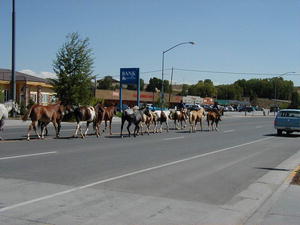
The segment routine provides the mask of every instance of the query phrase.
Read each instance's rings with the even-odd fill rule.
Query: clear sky
[[[127,67],[140,67],[141,76],[147,83],[150,77],[161,77],[161,72],[142,73],[161,69],[162,51],[167,49],[178,43],[186,41],[195,41],[197,45],[182,45],[170,51],[165,54],[165,68],[178,68],[205,71],[225,71],[255,73],[280,74],[291,71],[300,73],[300,0],[171,0],[15,0],[17,25],[16,40],[16,70],[25,71],[43,77],[53,75],[52,64],[58,50],[65,41],[68,33],[77,32],[84,38],[88,37],[95,57],[94,73],[101,77],[107,75],[118,76],[120,68]],[[11,0],[1,0],[0,5],[0,68],[11,68]],[[273,77],[269,75],[229,74],[201,72],[187,72],[174,70],[174,79],[176,83],[193,83],[205,79],[212,79],[216,84],[231,83],[238,79]],[[294,81],[295,85],[300,86],[300,75],[295,74],[283,77]],[[166,79],[170,79],[170,71],[166,69]]]

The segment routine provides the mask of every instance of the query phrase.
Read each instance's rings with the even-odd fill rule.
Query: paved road
[[[172,130],[168,133],[146,135],[135,138],[126,137],[122,139],[118,135],[120,124],[115,124],[113,128],[115,135],[98,138],[90,136],[85,139],[70,138],[75,125],[64,125],[62,132],[62,138],[58,140],[51,136],[44,140],[33,140],[29,142],[24,140],[25,127],[8,127],[5,136],[9,141],[0,142],[0,224],[170,224],[240,224],[248,218],[259,204],[263,202],[271,191],[276,189],[279,184],[277,178],[288,169],[281,169],[281,163],[293,156],[299,150],[298,135],[287,137],[276,137],[271,117],[256,117],[254,118],[224,118],[219,132],[204,131],[191,134],[186,131]],[[273,175],[269,176],[271,170]]]

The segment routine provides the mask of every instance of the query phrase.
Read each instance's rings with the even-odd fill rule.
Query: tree
[[[210,79],[207,79],[203,81],[202,80],[198,81],[198,83],[189,87],[188,94],[191,95],[205,97],[211,97],[216,96],[217,91],[213,83]]]
[[[183,84],[182,87],[182,89],[180,93],[181,96],[186,96],[188,93],[189,85],[187,84]]]
[[[161,90],[162,82],[162,80],[154,77],[155,78],[150,78],[149,83],[147,86],[146,91],[153,92],[155,92],[157,90]],[[164,91],[165,93],[168,92],[170,87],[169,82],[168,80],[164,80],[163,87],[164,85]]]
[[[56,55],[56,58],[53,63],[53,69],[57,76],[57,79],[51,79],[51,83],[53,84],[55,92],[57,93],[57,97],[65,104],[88,104],[92,98],[92,92],[93,88],[92,81],[93,78],[92,73],[93,59],[92,55],[92,51],[89,47],[89,38],[81,39],[77,32],[67,35],[66,40],[61,49],[59,49]]]
[[[137,85],[135,84],[128,84],[127,89],[130,90],[137,90]],[[140,79],[140,91],[143,91],[144,89],[144,84],[145,84],[143,79]]]
[[[112,90],[113,88],[112,84],[113,80],[112,76],[106,76],[102,79],[97,81],[97,88],[102,89],[108,90]]]
[[[289,108],[298,108],[300,104],[300,97],[297,91],[293,91],[292,94],[291,100],[291,104],[290,104]]]

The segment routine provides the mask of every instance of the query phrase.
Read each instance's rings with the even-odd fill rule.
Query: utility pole
[[[172,87],[173,73],[173,68],[172,66],[171,74],[171,78],[169,90],[169,108],[170,106],[171,97],[172,91]]]
[[[15,0],[12,0],[12,59],[11,76],[11,88],[10,99],[15,102],[16,100],[16,82],[15,65]]]

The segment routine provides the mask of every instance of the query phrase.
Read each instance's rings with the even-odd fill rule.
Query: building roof
[[[50,82],[46,79],[41,78],[30,75],[24,73],[18,72],[16,72],[16,81],[24,81],[39,82],[48,83]],[[9,81],[11,80],[11,70],[5,69],[0,69],[0,80]]]

